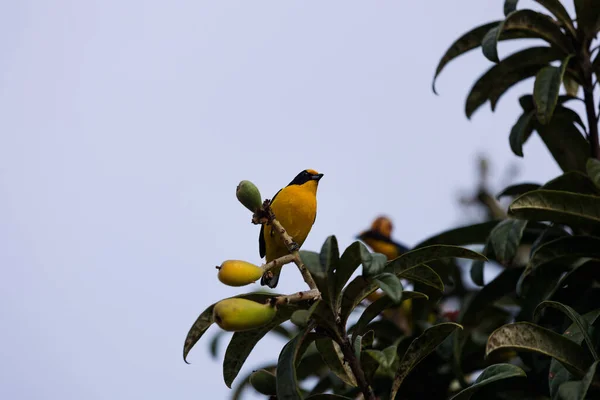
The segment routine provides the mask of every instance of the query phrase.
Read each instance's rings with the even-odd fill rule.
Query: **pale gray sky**
[[[471,27],[502,17],[502,1],[420,2],[380,1],[58,1],[4,1],[0,6],[0,313],[0,399],[199,399],[205,391],[216,399],[230,396],[222,378],[221,362],[209,359],[207,346],[216,326],[198,343],[185,365],[181,356],[183,341],[192,322],[205,307],[221,298],[259,287],[231,288],[219,284],[214,266],[226,259],[238,258],[258,263],[258,227],[249,223],[250,214],[234,198],[235,185],[244,178],[254,181],[268,198],[304,168],[314,168],[325,174],[319,189],[318,220],[303,248],[316,251],[327,236],[335,233],[343,248],[380,213],[391,215],[396,225],[394,236],[410,245],[461,221],[455,198],[458,189],[474,185],[474,156],[481,150],[490,155],[496,172],[515,159],[523,170],[520,180],[544,181],[560,172],[536,136],[525,147],[526,160],[519,160],[511,154],[506,137],[520,110],[516,98],[533,87],[530,80],[503,98],[495,115],[485,106],[469,122],[462,112],[468,89],[489,64],[478,49],[450,64],[438,81],[439,98],[430,91],[431,79],[439,58],[454,39]],[[266,360],[275,360],[284,342],[268,338],[259,344],[243,369],[243,375]],[[285,270],[278,289],[289,292],[303,288],[298,271]]]

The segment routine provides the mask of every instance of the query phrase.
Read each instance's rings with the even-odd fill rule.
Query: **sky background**
[[[94,1],[17,1],[0,3],[0,321],[0,399],[172,399],[227,398],[231,392],[222,381],[221,360],[210,359],[207,346],[217,327],[213,326],[184,363],[181,356],[185,334],[200,312],[219,299],[260,287],[232,288],[220,284],[214,267],[226,259],[244,259],[258,264],[258,226],[251,225],[249,212],[237,202],[234,193],[238,181],[250,178],[268,198],[305,167],[325,173],[319,188],[317,221],[303,248],[317,251],[327,236],[335,233],[342,249],[381,212],[395,221],[394,238],[411,245],[465,220],[456,200],[459,190],[475,188],[475,157],[480,151],[490,156],[495,182],[512,161],[522,169],[518,181],[542,182],[561,173],[537,136],[525,144],[525,160],[511,154],[507,136],[520,111],[516,98],[532,90],[532,79],[518,86],[502,99],[495,114],[486,105],[467,121],[463,103],[473,82],[490,64],[477,49],[451,63],[438,79],[439,97],[431,92],[431,80],[439,58],[458,36],[470,28],[502,17],[502,1],[421,2],[389,1]],[[284,342],[267,338],[258,344],[240,375],[276,358]],[[289,292],[304,288],[298,271],[285,268],[277,290]],[[526,43],[500,45],[500,57]]]

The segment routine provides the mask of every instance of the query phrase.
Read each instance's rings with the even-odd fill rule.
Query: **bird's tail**
[[[260,284],[264,286],[265,285],[266,285],[273,289],[277,286],[279,278],[279,273],[273,273],[273,271],[268,271],[261,277],[261,281]]]

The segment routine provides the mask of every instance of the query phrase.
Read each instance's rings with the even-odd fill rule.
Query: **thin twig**
[[[348,363],[356,379],[357,384],[363,395],[365,400],[376,400],[373,390],[367,381],[360,363],[355,354],[351,344],[347,336],[340,342],[338,342],[343,353],[345,359]]]
[[[290,254],[283,256],[263,265],[261,267],[264,273],[274,268],[276,268],[290,263],[295,262],[295,255],[291,254]]]
[[[272,298],[271,300],[271,304],[281,305],[283,304],[296,303],[309,300],[312,301],[321,300],[321,294],[318,289],[312,289],[308,291],[299,292],[289,295],[284,295]]]

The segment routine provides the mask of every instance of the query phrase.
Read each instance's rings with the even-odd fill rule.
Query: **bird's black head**
[[[321,174],[316,171],[311,169],[308,169],[301,172],[292,180],[288,186],[291,185],[302,185],[308,182],[313,181],[317,182],[322,178],[323,174]]]

